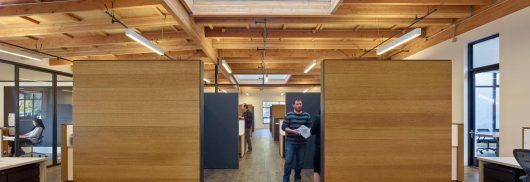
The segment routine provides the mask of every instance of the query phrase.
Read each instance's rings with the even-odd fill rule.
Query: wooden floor
[[[279,155],[279,142],[273,142],[269,129],[256,129],[253,138],[253,150],[251,153],[247,153],[244,157],[240,159],[239,169],[206,169],[204,172],[205,182],[237,182],[241,181],[266,182],[273,182],[282,181],[284,161]],[[312,169],[304,169],[302,172],[302,182],[309,182],[313,181],[313,173]],[[291,175],[291,181],[294,181],[294,170]]]
[[[252,153],[247,153],[240,161],[239,169],[206,169],[204,172],[205,182],[244,182],[248,181],[259,182],[280,182],[283,175],[283,168],[284,160],[279,157],[278,148],[278,143],[272,141],[270,133],[268,129],[257,129],[253,136],[254,148]],[[61,173],[60,166],[52,167],[47,169],[48,182],[59,182]],[[478,172],[476,168],[472,167],[465,167],[465,182],[478,182]],[[309,182],[313,180],[311,169],[305,169],[302,173],[302,182]],[[291,176],[291,181],[295,181],[292,178],[293,173]]]

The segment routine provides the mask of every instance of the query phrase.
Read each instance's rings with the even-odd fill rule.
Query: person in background
[[[320,182],[320,178],[321,158],[321,119],[320,112],[315,118],[310,131],[312,135],[315,135],[315,148],[313,160],[315,162],[313,163],[314,169],[314,182]]]
[[[301,181],[301,172],[303,165],[305,154],[307,139],[302,136],[299,130],[297,130],[300,126],[304,125],[309,128],[311,125],[311,118],[309,113],[302,111],[302,100],[298,97],[293,100],[293,105],[294,111],[287,113],[284,121],[281,127],[286,133],[285,152],[285,161],[283,181],[288,182],[290,181],[290,177],[291,171],[294,166],[295,173],[294,177],[296,182]]]
[[[244,103],[243,108],[243,117],[245,121],[245,136],[246,144],[248,147],[248,151],[251,152],[252,152],[252,142],[251,138],[252,126],[254,122],[254,116],[252,112],[248,109],[248,105]]]
[[[26,153],[21,149],[21,145],[27,144],[38,143],[44,129],[45,128],[42,120],[37,118],[34,118],[32,122],[34,127],[33,128],[30,132],[20,135],[19,136],[19,144],[18,148],[19,154],[23,155]],[[14,141],[8,141],[11,146],[11,155],[14,155],[15,152]]]

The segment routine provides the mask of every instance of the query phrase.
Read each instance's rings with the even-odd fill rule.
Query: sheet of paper
[[[304,125],[301,126],[296,130],[300,131],[301,135],[305,138],[307,139],[308,138],[311,136],[310,129],[311,128],[309,128]]]

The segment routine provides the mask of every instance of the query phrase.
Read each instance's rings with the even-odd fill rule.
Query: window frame
[[[500,74],[499,66],[501,61],[499,57],[499,63],[487,65],[475,68],[473,63],[473,46],[480,43],[496,38],[500,38],[500,35],[498,33],[481,39],[468,43],[467,55],[468,61],[467,63],[468,69],[468,120],[469,136],[474,135],[468,139],[468,145],[470,149],[468,151],[468,160],[469,164],[477,166],[478,164],[477,160],[475,156],[475,145],[474,132],[476,131],[475,120],[475,81],[476,83],[475,76],[476,74],[488,72],[493,71],[499,71],[497,74]],[[492,126],[493,132],[497,132],[500,130],[496,128],[496,112],[493,112],[493,119]],[[494,82],[495,88],[500,88],[500,84]],[[498,148],[500,144],[499,140],[499,142]]]

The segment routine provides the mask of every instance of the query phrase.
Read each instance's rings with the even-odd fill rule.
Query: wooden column
[[[101,182],[180,181],[199,181],[201,174],[201,152],[200,147],[201,103],[202,63],[198,61],[82,61],[74,63],[74,91],[73,100],[75,104],[73,112],[74,122],[74,181],[78,182],[93,181]]]
[[[324,137],[324,170],[325,180],[329,182],[338,181],[362,181],[381,182],[417,181],[444,182],[451,181],[451,61],[355,61],[341,60],[339,61],[324,61],[323,65]]]

